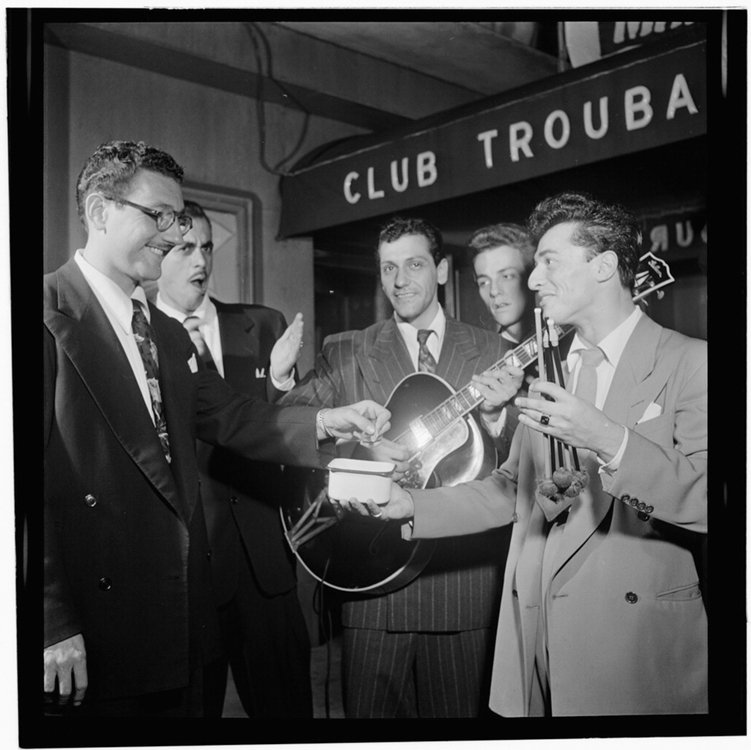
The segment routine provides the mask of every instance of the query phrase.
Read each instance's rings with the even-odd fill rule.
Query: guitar
[[[346,592],[382,595],[402,587],[418,576],[430,559],[435,545],[433,540],[414,541],[402,539],[402,523],[379,523],[373,519],[353,514],[338,515],[327,498],[325,488],[327,472],[310,469],[298,488],[286,488],[284,496],[292,499],[280,509],[286,537],[292,550],[305,568],[325,586]],[[420,489],[454,485],[487,476],[496,466],[496,455],[493,443],[472,412],[484,399],[471,383],[456,391],[446,382],[433,374],[418,372],[406,376],[395,388],[385,405],[391,413],[391,428],[383,437],[408,448],[410,466],[399,484],[408,489]],[[661,298],[663,288],[674,281],[667,264],[650,252],[641,257],[633,298],[637,303],[655,291]],[[537,338],[532,335],[491,367],[495,371],[510,362],[524,370],[537,360]],[[559,340],[574,329],[557,327]]]

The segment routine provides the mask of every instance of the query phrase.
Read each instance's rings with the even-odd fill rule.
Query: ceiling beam
[[[120,34],[85,24],[69,23],[50,23],[45,26],[45,42],[71,51],[96,57],[251,98],[259,98],[268,103],[297,110],[301,108],[310,114],[374,131],[385,130],[411,121],[411,119],[288,82],[281,83],[247,70],[124,34]]]

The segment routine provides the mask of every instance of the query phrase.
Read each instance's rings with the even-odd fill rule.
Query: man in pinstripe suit
[[[441,540],[423,573],[405,587],[384,595],[348,599],[343,605],[343,679],[345,710],[348,718],[395,718],[478,717],[487,703],[487,677],[508,537],[503,530],[462,540]],[[330,407],[368,397],[384,405],[401,379],[418,370],[420,360],[431,359],[435,374],[457,389],[472,381],[485,397],[483,421],[492,424],[503,407],[496,392],[497,380],[482,373],[501,358],[509,345],[499,335],[447,318],[438,300],[438,287],[447,281],[448,263],[442,253],[441,233],[424,220],[395,218],[381,230],[377,253],[382,286],[394,309],[394,316],[360,331],[349,331],[326,338],[315,369],[280,402]],[[405,450],[385,439],[371,457],[396,462],[398,478],[407,468]],[[420,355],[419,329],[431,330],[427,343],[430,355]]]

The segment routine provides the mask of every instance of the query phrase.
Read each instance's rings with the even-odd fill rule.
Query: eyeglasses
[[[179,230],[183,236],[192,228],[192,218],[186,214],[182,213],[177,213],[173,210],[168,208],[160,210],[143,206],[122,198],[104,195],[105,199],[114,201],[118,203],[126,204],[139,210],[155,219],[158,231],[163,232],[170,228],[177,219]]]

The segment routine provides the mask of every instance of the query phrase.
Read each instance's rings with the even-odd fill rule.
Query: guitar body
[[[433,541],[407,541],[402,538],[402,523],[393,522],[383,523],[374,519],[348,513],[338,517],[325,495],[326,471],[310,470],[301,492],[287,491],[286,496],[297,499],[281,509],[288,540],[302,565],[324,585],[341,591],[382,595],[403,587],[420,574],[429,561],[435,545]],[[487,475],[495,468],[496,456],[494,443],[470,414],[458,420],[413,456],[408,473],[400,483],[403,487],[420,489],[454,485]],[[394,440],[408,430],[413,421],[432,411],[455,392],[450,385],[438,377],[427,373],[414,373],[401,381],[393,391],[386,405],[391,413],[391,427],[384,437]],[[352,457],[366,458],[358,446]],[[307,528],[315,533],[301,532]]]
[[[493,442],[472,415],[455,422],[418,452],[410,461],[410,470],[401,485],[405,487],[417,489],[456,485],[489,474],[495,466],[496,455]],[[408,431],[413,421],[429,413],[453,394],[454,390],[449,384],[437,376],[426,373],[414,373],[403,379],[393,391],[386,405],[391,414],[391,427],[384,437],[393,440]],[[357,449],[352,457],[361,457]]]
[[[282,506],[281,513],[288,542],[300,561],[313,576],[329,587],[350,592],[367,592],[378,595],[398,589],[417,577],[430,559],[435,542],[402,540],[402,523],[387,523],[349,513],[337,514],[327,498],[325,490],[327,471],[307,470],[300,481],[301,469],[285,471],[288,485],[282,496],[294,499]],[[416,489],[451,486],[486,476],[495,468],[497,458],[493,442],[472,416],[471,411],[483,398],[469,385],[457,392],[439,377],[426,373],[413,373],[396,385],[386,405],[391,413],[391,427],[384,437],[410,447],[410,467],[400,485]],[[642,255],[633,298],[636,303],[653,292],[663,295],[662,289],[674,281],[667,263],[650,253]],[[534,334],[490,368],[502,367],[507,360],[524,369],[535,361],[538,353]],[[560,339],[572,330],[555,327]],[[367,457],[356,450],[352,457]],[[291,477],[297,477],[295,486],[288,483]]]

